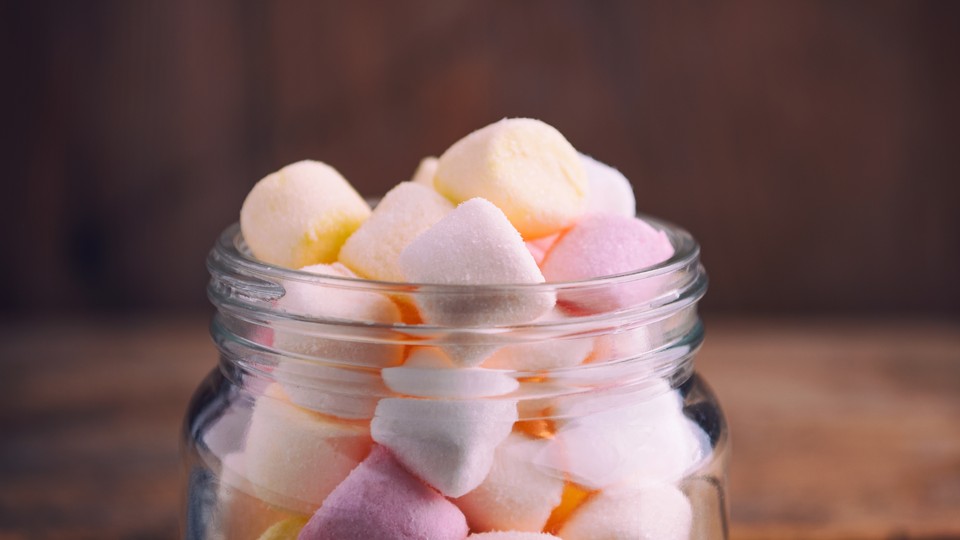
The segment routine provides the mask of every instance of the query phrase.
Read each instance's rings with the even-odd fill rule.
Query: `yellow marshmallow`
[[[503,119],[474,132],[454,144],[440,157],[434,179],[434,186],[438,192],[457,203],[476,197],[486,198],[500,208],[526,240],[551,235],[571,225],[584,212],[589,183],[580,156],[568,141],[554,128],[536,119]]]
[[[399,282],[404,281],[404,275],[399,266],[399,254],[421,233],[429,228],[454,209],[453,204],[429,187],[413,182],[403,182],[390,190],[376,207],[368,220],[352,235],[348,238],[339,255],[340,262],[361,276],[370,279]]]
[[[429,156],[422,159],[417,168],[411,180],[412,182],[424,185],[432,189],[434,186],[434,177],[436,172],[438,160],[436,157]]]
[[[240,218],[241,229],[248,246],[257,258],[268,263],[290,268],[298,268],[308,265],[334,262],[343,243],[366,219],[371,211],[369,205],[335,169],[321,162],[305,160],[289,165],[259,181],[247,196],[241,209]]]

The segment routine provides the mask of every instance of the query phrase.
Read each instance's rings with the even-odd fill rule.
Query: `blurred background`
[[[640,210],[685,225],[700,241],[713,284],[704,306],[707,313],[957,314],[960,303],[960,130],[960,4],[945,2],[740,2],[736,3],[532,2],[199,2],[172,0],[164,2],[4,2],[0,23],[5,80],[1,88],[5,208],[0,214],[0,240],[7,254],[0,270],[1,315],[40,318],[79,312],[152,313],[206,312],[204,256],[221,230],[236,220],[244,195],[258,179],[288,163],[309,157],[333,164],[366,196],[376,196],[411,175],[422,156],[437,155],[464,134],[505,116],[531,116],[557,126],[578,149],[619,168],[633,181]]]

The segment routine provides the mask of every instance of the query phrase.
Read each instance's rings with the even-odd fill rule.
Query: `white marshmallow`
[[[334,262],[342,244],[371,213],[369,206],[347,181],[333,168],[323,163],[309,160],[291,164],[259,181],[246,197],[240,212],[240,224],[244,239],[255,256],[264,262],[288,268],[299,268],[307,265]]]
[[[493,369],[508,369],[524,371],[537,371],[571,367],[582,364],[593,353],[595,339],[591,337],[569,337],[561,339],[548,339],[544,341],[514,344],[505,346],[494,353],[483,362],[482,367]],[[537,322],[560,322],[567,318],[560,310],[555,308],[537,320]]]
[[[682,413],[682,396],[662,381],[657,387],[646,389],[648,397],[631,395],[584,396],[578,400],[575,396],[558,401],[554,408],[559,428],[537,459],[541,466],[568,474],[572,481],[591,489],[656,482],[670,482],[679,480],[706,457],[710,450],[709,438],[698,425]]]
[[[534,440],[513,432],[497,449],[489,474],[477,488],[454,501],[466,516],[472,530],[479,531],[509,530],[522,531],[542,531],[554,508],[560,504],[564,485],[564,479],[546,474],[537,468],[534,462],[536,455],[545,442],[543,439]]]
[[[403,366],[383,369],[382,376],[387,386],[396,393],[419,397],[466,399],[471,399],[509,394],[519,388],[519,382],[502,371],[477,368],[457,368],[437,349],[419,348],[412,352]]]
[[[401,269],[408,280],[419,283],[454,285],[515,285],[544,283],[543,277],[519,235],[499,209],[487,200],[477,198],[467,201],[419,236],[400,254]],[[481,289],[474,293],[452,295],[432,299],[427,293],[417,300],[427,321],[458,326],[516,324],[531,321],[552,308],[555,302],[555,295],[549,292],[527,293],[516,291],[488,291]]]
[[[584,211],[589,184],[579,155],[558,130],[538,120],[516,118],[502,120],[473,132],[455,143],[440,157],[434,180],[434,189],[456,203],[476,197],[488,199],[499,207],[518,231],[528,240],[553,234],[571,225]]]
[[[258,398],[253,408],[244,451],[246,476],[253,488],[253,493],[269,503],[303,513],[311,513],[318,508],[327,496],[369,452],[372,442],[366,424],[337,421],[300,408],[288,402],[278,383],[269,387],[264,395]]]
[[[400,364],[403,359],[403,346],[398,344],[349,341],[349,336],[323,337],[305,334],[302,326],[287,327],[276,323],[273,345],[278,351],[310,357],[306,359],[281,358],[274,374],[294,404],[323,413],[351,419],[371,418],[376,404],[376,396],[387,393],[377,374],[322,363],[380,367]],[[400,321],[400,310],[387,296],[375,292],[342,288],[335,285],[306,283],[291,280],[284,283],[286,293],[278,302],[279,309],[292,314],[323,319],[335,319],[366,323],[394,324]],[[356,276],[340,263],[331,265],[313,265],[300,270],[321,275],[356,278]]]
[[[619,491],[603,492],[589,499],[572,514],[557,534],[565,540],[689,540],[693,516],[691,504],[685,495],[671,484],[648,485],[638,491]]]
[[[454,209],[454,205],[432,189],[414,182],[402,182],[389,191],[374,209],[372,215],[346,241],[339,253],[339,261],[364,278],[384,281],[401,282],[405,280],[399,265],[398,260],[401,252],[414,238],[434,224]]]
[[[584,154],[580,154],[581,161],[585,170],[590,187],[587,196],[585,213],[601,213],[621,215],[627,217],[634,217],[636,213],[636,204],[634,192],[628,179],[616,169]]]
[[[492,465],[495,449],[510,433],[513,424],[517,419],[516,401],[502,400],[447,401],[389,398],[379,401],[371,427],[373,439],[391,450],[396,458],[411,472],[446,496],[459,497],[476,488],[486,477]]]
[[[437,167],[438,161],[437,157],[428,156],[421,160],[411,180],[413,182],[424,185],[434,190],[434,179]]]
[[[498,531],[494,532],[478,533],[469,535],[468,540],[556,540],[560,540],[559,537],[545,533],[522,532],[512,531]]]

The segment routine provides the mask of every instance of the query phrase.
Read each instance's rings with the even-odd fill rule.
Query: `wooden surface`
[[[730,481],[732,532],[733,539],[775,539],[960,538],[960,326],[955,322],[865,322],[822,320],[707,320],[708,337],[697,363],[724,403],[734,437]],[[0,328],[0,538],[175,538],[180,488],[179,433],[181,418],[192,389],[215,363],[214,350],[206,334],[205,320],[24,325]]]

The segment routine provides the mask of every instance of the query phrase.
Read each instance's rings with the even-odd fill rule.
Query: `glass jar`
[[[311,532],[339,522],[339,540],[351,529],[380,526],[392,530],[384,538],[465,538],[467,522],[471,533],[492,530],[546,531],[565,539],[602,538],[714,539],[727,537],[725,487],[728,440],[724,418],[714,395],[693,369],[693,359],[704,337],[696,307],[707,286],[697,244],[688,233],[667,223],[647,219],[670,237],[676,252],[668,261],[643,271],[574,283],[475,287],[384,283],[280,269],[258,262],[249,253],[236,224],[224,232],[209,255],[209,296],[217,310],[210,332],[220,351],[220,362],[201,385],[190,405],[183,433],[188,480],[184,519],[186,539],[294,538],[312,515]],[[498,324],[499,313],[555,300],[554,311],[526,324]],[[445,314],[445,324],[423,322],[418,306]],[[394,318],[378,319],[376,306],[396,313]]]

